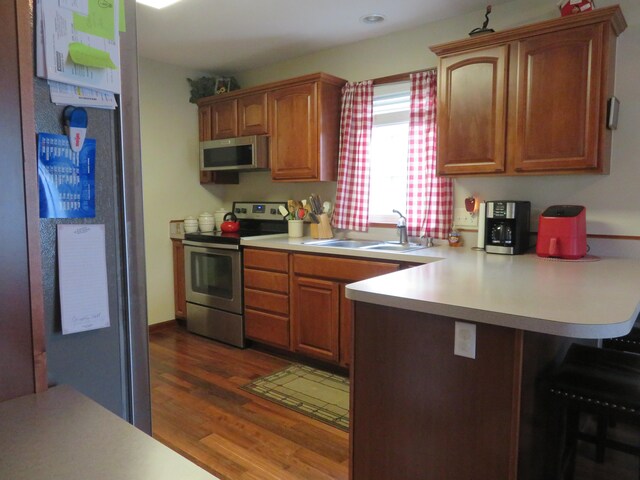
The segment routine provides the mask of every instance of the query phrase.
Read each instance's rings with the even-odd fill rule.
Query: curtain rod
[[[409,72],[401,73],[383,77],[372,79],[374,85],[380,85],[400,82],[409,80],[411,74],[429,71],[432,70],[437,70],[434,66],[433,68],[418,70]]]

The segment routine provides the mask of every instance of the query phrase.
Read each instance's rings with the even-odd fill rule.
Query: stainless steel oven
[[[240,223],[240,230],[236,232],[197,232],[185,234],[184,244],[187,329],[192,332],[239,347],[244,348],[245,344],[244,336],[242,252],[241,237],[269,234],[286,233],[287,223],[279,212],[279,207],[287,205],[283,202],[233,202],[233,212]]]
[[[192,332],[244,348],[244,333],[242,287],[242,256],[238,245],[213,244],[184,240],[185,266],[185,281],[187,308],[187,329]]]

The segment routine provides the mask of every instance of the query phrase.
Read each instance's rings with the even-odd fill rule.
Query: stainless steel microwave
[[[269,168],[268,153],[268,137],[264,135],[249,136],[232,138],[200,142],[200,164],[201,170],[209,171],[232,170],[244,171],[249,170],[265,170]]]

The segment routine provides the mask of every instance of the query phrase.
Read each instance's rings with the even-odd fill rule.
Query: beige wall
[[[199,73],[141,58],[139,64],[142,159],[143,175],[144,216],[147,280],[148,317],[150,324],[174,319],[172,250],[169,235],[169,222],[173,219],[182,219],[190,214],[196,216],[204,210],[213,211],[221,205],[219,192],[198,185],[198,129],[197,106],[188,102],[189,96],[189,86],[186,78],[198,77]]]
[[[230,209],[232,200],[281,200],[306,197],[311,191],[332,199],[335,195],[335,183],[285,184],[272,182],[268,173],[241,173],[241,184],[234,186],[200,186],[197,182],[197,107],[188,102],[189,88],[185,78],[199,75],[182,68],[140,59],[140,86],[145,215],[145,226],[149,314],[150,324],[173,319],[173,293],[171,247],[168,232],[168,221],[223,207]],[[640,136],[636,133],[640,120],[640,102],[637,97],[638,61],[640,57],[640,3],[635,0],[619,1],[629,25],[618,41],[616,95],[621,101],[618,131],[614,132],[611,174],[606,176],[573,175],[518,178],[509,177],[456,180],[456,204],[461,206],[463,198],[471,193],[483,199],[531,199],[535,212],[555,203],[584,204],[587,208],[589,234],[640,235],[640,189],[637,185],[640,178]],[[408,31],[339,47],[236,75],[242,86],[246,87],[321,70],[354,81],[436,66],[436,58],[428,49],[429,45],[463,38],[482,22],[484,10]],[[556,17],[555,0],[521,0],[494,6],[490,26],[497,30]],[[640,257],[640,242],[592,240],[593,253]],[[599,0],[596,5],[603,7],[618,2]]]

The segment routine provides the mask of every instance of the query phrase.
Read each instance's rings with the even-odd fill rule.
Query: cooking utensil
[[[285,205],[281,205],[278,207],[279,211],[283,217],[287,217],[289,216],[289,212],[288,211],[284,206]]]
[[[330,214],[331,209],[332,205],[331,202],[327,201],[326,200],[323,204],[323,213],[328,214],[326,215]]]

